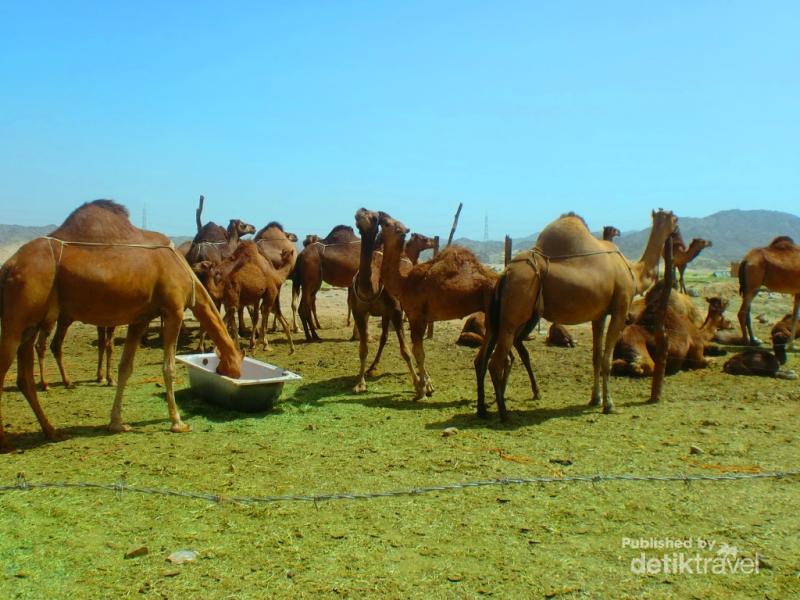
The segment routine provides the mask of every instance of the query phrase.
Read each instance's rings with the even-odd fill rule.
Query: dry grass
[[[156,496],[73,490],[40,490],[0,494],[0,594],[4,597],[167,597],[171,598],[350,597],[608,597],[785,598],[800,594],[800,535],[795,509],[800,499],[797,479],[726,483],[616,483],[494,487],[383,499],[239,506]],[[68,338],[69,369],[80,385],[73,391],[57,385],[41,398],[51,420],[72,436],[63,443],[44,444],[36,420],[8,377],[3,398],[4,422],[20,453],[0,456],[0,484],[12,484],[20,471],[31,481],[125,481],[129,484],[239,496],[385,490],[501,477],[598,473],[706,473],[777,470],[798,467],[797,382],[726,376],[716,367],[669,377],[661,405],[645,405],[650,382],[616,378],[611,382],[620,414],[604,416],[586,406],[591,385],[589,327],[573,327],[580,346],[573,350],[545,348],[540,338],[530,343],[544,399],[534,404],[522,369],[514,369],[509,388],[509,423],[475,418],[472,350],[453,346],[459,323],[437,324],[436,339],[426,345],[436,394],[416,404],[393,338],[382,362],[384,374],[371,381],[367,394],[352,395],[358,352],[344,325],[342,292],[326,291],[320,301],[325,343],[301,344],[293,357],[277,336],[269,360],[302,374],[305,380],[286,389],[278,408],[269,414],[243,415],[221,411],[191,396],[182,371],[178,401],[192,433],[170,434],[159,379],[161,351],[141,349],[123,410],[134,431],[114,436],[104,430],[114,392],[90,382],[94,369],[93,328],[76,326]],[[639,553],[621,546],[622,538],[685,538],[691,536],[736,545],[744,556],[763,555],[771,567],[755,575],[633,575],[629,564]],[[199,552],[198,561],[175,567],[164,560],[172,552],[185,547]],[[786,299],[758,299],[753,314],[786,311]],[[144,544],[149,554],[124,560],[126,551]],[[458,435],[442,437],[446,427],[458,427]],[[704,455],[690,455],[691,445],[700,446]],[[798,369],[798,358],[791,355],[789,367]],[[756,326],[766,339],[769,327]]]

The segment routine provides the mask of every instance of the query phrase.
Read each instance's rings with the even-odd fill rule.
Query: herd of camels
[[[24,244],[0,269],[0,390],[16,355],[18,387],[30,405],[47,439],[61,439],[38,402],[33,355],[38,352],[42,387],[47,390],[43,362],[47,340],[55,327],[51,348],[66,386],[72,386],[64,367],[62,348],[69,325],[76,320],[98,326],[98,381],[113,382],[109,364],[114,327],[128,325],[118,372],[109,429],[117,433],[129,429],[121,417],[123,394],[133,368],[134,357],[151,320],[160,318],[164,353],[163,368],[167,405],[173,433],[189,430],[177,411],[173,389],[176,347],[186,308],[192,312],[220,356],[218,373],[238,379],[244,355],[238,339],[246,334],[243,315],[246,308],[252,323],[248,345],[268,347],[268,318],[273,314],[293,352],[292,331],[297,332],[296,312],[308,341],[319,341],[316,295],[323,283],[348,289],[348,306],[359,343],[359,370],[353,392],[367,390],[366,376],[374,375],[391,327],[395,332],[417,401],[435,392],[425,361],[424,340],[432,322],[468,317],[459,342],[479,347],[475,361],[478,416],[486,416],[484,381],[489,370],[500,417],[506,419],[505,391],[515,351],[526,369],[535,399],[540,393],[525,341],[542,318],[552,323],[547,343],[574,347],[574,340],[563,326],[591,322],[593,382],[589,401],[607,413],[614,410],[609,384],[609,374],[650,375],[653,371],[655,319],[662,283],[656,284],[660,257],[670,238],[680,289],[670,291],[665,321],[668,333],[668,371],[707,366],[716,341],[758,346],[750,320],[750,304],[760,288],[794,295],[793,312],[772,328],[773,353],[753,347],[725,362],[726,373],[778,375],[797,334],[797,314],[800,301],[800,247],[783,235],[765,247],[750,250],[739,265],[741,304],[738,316],[742,336],[734,335],[723,315],[728,301],[708,297],[708,314],[703,318],[685,293],[684,274],[687,264],[712,242],[696,238],[686,247],[671,211],[653,211],[650,235],[640,260],[629,261],[612,241],[621,232],[606,226],[601,240],[593,235],[582,218],[572,213],[562,215],[543,230],[533,248],[517,253],[500,274],[482,264],[468,248],[450,244],[425,262],[419,260],[422,251],[435,248],[434,239],[414,232],[384,212],[359,209],[354,216],[357,233],[350,226],[338,225],[326,236],[307,235],[298,254],[296,236],[274,221],[257,231],[255,226],[233,218],[226,229],[211,222],[202,224],[202,196],[194,239],[176,248],[165,235],[133,227],[126,208],[108,199],[82,204],[53,232]],[[381,317],[381,335],[376,355],[367,369],[369,316]],[[291,327],[280,306],[280,288],[291,279],[292,319]],[[0,413],[0,450],[11,450]],[[411,335],[410,353],[405,338],[405,318]]]

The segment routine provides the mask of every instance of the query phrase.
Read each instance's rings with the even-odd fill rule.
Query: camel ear
[[[287,233],[286,235],[289,240],[293,242],[297,242],[298,241],[298,237],[296,234],[292,233]]]

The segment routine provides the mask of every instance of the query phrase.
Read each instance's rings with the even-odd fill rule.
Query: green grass
[[[4,598],[80,597],[255,598],[271,597],[512,598],[666,598],[791,597],[800,594],[800,534],[796,510],[800,496],[797,479],[736,482],[662,483],[611,482],[487,487],[390,498],[242,505],[142,494],[70,489],[15,491],[0,494],[0,595]],[[351,341],[342,315],[322,317],[324,344],[300,344],[293,356],[275,335],[270,361],[300,373],[305,379],[287,388],[274,412],[247,416],[218,409],[191,395],[181,368],[178,403],[193,432],[170,435],[160,378],[161,350],[140,349],[122,413],[134,431],[114,436],[105,431],[114,391],[90,382],[94,369],[93,328],[76,326],[67,338],[68,368],[80,385],[71,391],[57,384],[40,398],[52,422],[71,436],[66,442],[45,443],[30,409],[7,376],[2,410],[10,440],[21,452],[0,456],[0,484],[13,484],[19,472],[29,481],[89,481],[212,493],[227,497],[381,491],[506,477],[593,474],[721,473],[727,470],[772,471],[798,467],[797,382],[723,375],[719,362],[709,370],[681,373],[666,380],[663,403],[648,406],[649,381],[614,378],[610,384],[621,413],[605,417],[587,406],[591,384],[589,327],[572,327],[580,345],[573,350],[546,348],[540,338],[529,343],[544,398],[533,403],[522,368],[514,368],[509,386],[510,422],[476,419],[472,350],[454,346],[458,323],[437,324],[436,338],[425,345],[436,394],[415,404],[395,339],[390,339],[379,376],[363,396],[350,393],[357,368],[357,344]],[[735,545],[743,556],[763,555],[770,566],[756,575],[634,575],[629,566],[639,552],[621,546],[622,538],[685,538],[689,535]],[[786,311],[787,301],[761,295],[753,313]],[[182,565],[170,565],[165,557],[179,549],[195,549],[199,560]],[[126,560],[125,552],[144,544],[150,553]],[[767,340],[769,326],[757,325],[758,335]],[[457,427],[459,434],[442,437],[446,427]],[[790,369],[799,367],[797,356],[790,356]],[[705,454],[689,454],[693,444]]]

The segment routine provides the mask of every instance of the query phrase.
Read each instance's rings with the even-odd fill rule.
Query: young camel
[[[711,241],[699,238],[693,238],[687,250],[684,240],[677,229],[676,233],[673,237],[673,265],[679,275],[676,279],[676,286],[682,293],[686,293],[686,289],[684,281],[684,276],[688,263],[695,259],[703,249],[713,246]]]
[[[296,234],[285,231],[281,223],[272,221],[256,233],[253,239],[256,243],[259,251],[272,265],[281,279],[281,287],[291,274],[294,268],[297,257],[297,251],[295,245],[298,239]],[[276,330],[278,318],[277,312],[282,312],[280,306],[280,292],[276,300],[272,331]],[[251,315],[252,327],[256,329],[258,316],[256,314]],[[240,312],[239,319],[240,335],[242,332],[243,318]],[[297,331],[296,321],[293,330]],[[285,257],[288,252],[288,261]]]
[[[797,379],[797,375],[793,370],[785,371],[779,369],[782,363],[778,357],[765,350],[757,348],[750,348],[731,357],[723,366],[723,372],[734,375],[744,375],[765,376],[793,380]]]
[[[241,243],[234,253],[220,264],[202,263],[208,271],[206,278],[206,285],[211,296],[214,300],[223,304],[225,308],[225,323],[232,338],[237,338],[236,315],[244,306],[252,306],[252,314],[258,314],[260,304],[261,310],[261,334],[262,349],[270,350],[266,329],[269,314],[274,309],[286,335],[290,348],[290,354],[295,351],[288,323],[281,313],[276,301],[282,282],[282,274],[260,252],[255,242],[247,241]],[[250,349],[256,348],[256,318],[250,336]],[[292,259],[293,253],[287,249],[283,249],[282,254],[284,263],[281,268]]]
[[[383,254],[374,252],[378,231],[380,214],[362,208],[356,212],[355,219],[361,238],[359,268],[349,289],[350,304],[359,339],[359,352],[360,368],[357,382],[353,389],[356,394],[367,390],[365,374],[372,376],[377,375],[377,366],[388,337],[390,322],[396,333],[401,355],[409,370],[414,387],[417,388],[417,379],[406,344],[403,328],[403,313],[399,301],[380,284],[380,272]],[[368,351],[368,321],[370,316],[380,316],[382,323],[380,343],[374,359],[369,369],[365,368]],[[410,270],[411,263],[407,263],[406,271]]]
[[[384,254],[381,269],[381,279],[387,291],[398,299],[409,320],[414,357],[418,372],[414,401],[434,392],[430,377],[425,367],[425,355],[422,342],[428,322],[461,318],[469,314],[487,310],[498,275],[482,265],[471,251],[459,246],[449,246],[431,260],[414,266],[406,273],[401,273],[400,264],[405,238],[409,231],[402,223],[381,212],[379,218],[384,248]],[[532,372],[528,372],[534,388],[535,382]],[[527,354],[523,346],[521,352]]]
[[[593,384],[590,405],[595,406],[602,402],[604,414],[614,410],[608,384],[613,349],[624,325],[633,297],[649,288],[655,280],[662,245],[675,229],[677,219],[672,213],[660,210],[652,213],[653,225],[647,245],[641,259],[636,262],[629,262],[612,243],[599,240],[592,235],[582,218],[572,214],[564,215],[543,229],[533,250],[519,253],[507,267],[498,283],[489,314],[487,336],[475,361],[478,390],[478,416],[486,416],[483,385],[486,368],[489,362],[500,418],[506,418],[504,395],[510,368],[508,358],[510,346],[519,342],[542,317],[555,323],[574,324],[591,321],[593,333]],[[610,314],[610,322],[604,338],[605,325]]]
[[[111,355],[112,357],[114,327],[97,327],[98,340],[97,344],[98,350],[96,381],[101,384],[106,383],[110,386],[114,384],[111,368]],[[72,322],[60,316],[57,323],[55,335],[51,341],[50,348],[55,359],[65,388],[74,390],[75,386],[67,374],[63,360],[63,344],[68,329]],[[44,325],[39,331],[35,346],[38,359],[40,375],[40,387],[42,391],[49,391],[49,385],[46,379],[45,368],[45,357],[48,339],[52,330],[52,322],[47,329]],[[105,373],[103,368],[105,358]]]
[[[800,248],[787,236],[779,236],[772,241],[769,246],[750,250],[745,256],[740,265],[739,272],[740,293],[742,301],[738,316],[742,334],[753,346],[761,342],[753,334],[750,313],[750,306],[760,287],[764,286],[773,292],[788,293],[794,296],[791,324],[789,328],[790,335],[787,346],[791,352],[797,325],[797,317],[800,304]]]
[[[238,219],[231,219],[226,230],[213,222],[209,222],[202,226],[193,240],[190,248],[186,255],[187,262],[191,265],[204,261],[211,261],[217,263],[234,252],[237,247],[242,236],[255,233],[255,227]]]
[[[567,329],[561,325],[554,323],[552,323],[549,329],[547,337],[545,340],[545,344],[550,346],[575,348],[575,341]]]
[[[360,256],[360,241],[350,226],[340,225],[334,228],[324,240],[310,243],[298,256],[293,278],[293,289],[298,288],[303,291],[298,311],[307,341],[321,341],[312,320],[312,312],[315,306],[316,295],[323,281],[335,287],[348,288],[358,268]]]
[[[48,420],[37,399],[33,365],[35,337],[40,327],[50,325],[61,317],[106,327],[128,324],[128,331],[118,373],[116,393],[108,429],[115,432],[128,431],[121,417],[123,391],[132,371],[133,359],[142,335],[151,319],[159,315],[163,318],[164,374],[166,397],[173,432],[189,431],[189,426],[181,421],[175,402],[173,387],[175,347],[185,308],[190,308],[202,326],[214,339],[221,354],[219,373],[239,378],[242,357],[224,329],[220,316],[210,298],[166,236],[136,228],[129,221],[127,209],[109,200],[99,200],[79,206],[51,235],[32,240],[20,248],[0,269],[0,389],[16,353],[18,361],[18,385],[34,412],[46,437],[52,440],[63,438]],[[0,450],[10,449],[0,416]]]
[[[681,370],[707,368],[712,362],[704,356],[706,348],[713,338],[717,328],[724,318],[723,314],[729,302],[719,298],[706,298],[708,310],[704,323],[698,327],[696,323],[680,311],[680,300],[674,298],[680,294],[674,292],[670,296],[664,323],[668,333],[668,342],[666,372],[671,375]],[[654,370],[656,313],[663,285],[657,285],[646,294],[647,306],[637,322],[626,326],[614,348],[612,371],[614,375],[652,376]]]

